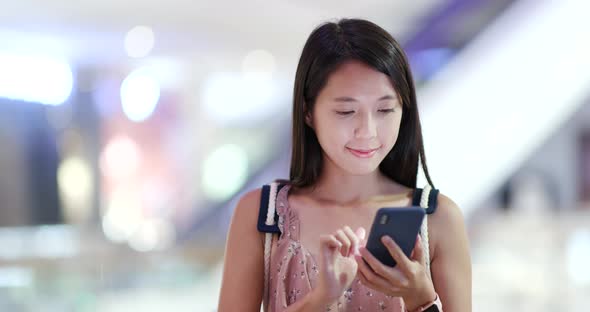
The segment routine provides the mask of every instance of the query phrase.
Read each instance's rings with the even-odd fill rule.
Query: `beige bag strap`
[[[272,245],[273,233],[269,233],[265,233],[264,254],[264,279],[263,302],[263,307],[264,311],[268,311],[269,297],[270,297],[269,290],[270,266],[271,247]],[[265,224],[270,226],[274,225],[275,206],[278,186],[278,182],[274,182],[270,184],[270,188],[268,206],[267,214]]]
[[[428,215],[425,215],[423,221],[421,228],[420,235],[423,247],[424,254],[427,260],[426,262],[426,266],[429,277],[431,277],[430,262],[429,238],[428,227]],[[427,209],[429,201],[429,196],[432,189],[431,185],[427,184],[423,189],[421,196],[420,203],[420,207]]]

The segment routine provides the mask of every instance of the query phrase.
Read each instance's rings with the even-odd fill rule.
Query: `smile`
[[[362,158],[369,158],[373,156],[380,147],[379,148],[371,149],[356,149],[348,148],[347,146],[347,148],[351,153],[357,157]]]

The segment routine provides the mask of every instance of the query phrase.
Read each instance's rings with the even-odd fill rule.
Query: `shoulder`
[[[258,215],[258,212],[261,198],[262,188],[258,188],[253,190],[249,191],[240,197],[233,213],[233,219],[232,223],[236,222],[243,223],[249,223],[253,222],[255,227]]]
[[[241,196],[234,210],[230,226],[230,233],[240,233],[237,235],[247,235],[251,237],[257,236],[263,237],[262,233],[258,232],[257,227],[258,216],[262,189],[258,188],[247,192]]]
[[[433,242],[431,249],[436,254],[438,250],[450,250],[454,249],[453,245],[463,245],[467,243],[466,233],[466,229],[463,212],[457,204],[449,197],[441,193],[439,193],[437,200],[437,207],[435,212],[428,217],[429,231],[429,239]]]
[[[259,188],[248,192],[241,196],[234,210],[228,234],[225,250],[222,283],[219,300],[218,311],[234,311],[238,310],[253,311],[259,311],[264,285],[264,247],[261,233],[257,231],[256,223],[261,191]]]
[[[227,248],[240,248],[247,247],[252,251],[263,250],[264,244],[264,233],[260,232],[257,227],[262,188],[258,188],[247,192],[241,196],[233,212],[229,228],[228,235]]]
[[[432,220],[450,226],[456,223],[463,223],[463,215],[462,211],[456,203],[452,199],[445,195],[439,192],[437,199],[437,204],[435,212],[431,216]]]
[[[258,188],[247,192],[241,196],[236,207],[236,209],[240,208],[241,209],[249,209],[249,207],[253,207],[257,209],[259,207],[260,203],[260,199],[262,191],[262,188]]]
[[[462,210],[454,201],[445,195],[439,194],[437,199],[438,201],[438,208],[429,220],[429,231],[431,256],[431,269],[433,281],[436,291],[439,295],[442,302],[445,302],[446,309],[450,311],[471,311],[471,293],[472,289],[471,282],[472,275],[471,268],[471,260],[469,242],[468,238]]]

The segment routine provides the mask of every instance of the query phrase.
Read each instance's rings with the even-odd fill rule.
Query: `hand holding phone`
[[[382,208],[378,210],[374,219],[367,242],[366,249],[372,253],[380,262],[391,267],[396,267],[396,262],[391,255],[386,246],[382,243],[381,238],[386,235],[391,237],[402,250],[407,257],[409,258],[415,245],[417,236],[419,233],[425,213],[423,208],[419,207],[393,207],[389,208]]]
[[[401,207],[399,208],[382,208],[377,213],[370,232],[366,247],[360,251],[362,255],[356,257],[359,268],[360,279],[364,285],[393,297],[402,297],[407,306],[418,307],[422,303],[437,297],[432,280],[428,277],[426,261],[422,244],[418,236],[425,214],[424,209],[419,207]],[[389,237],[393,240],[381,239],[385,236]],[[419,248],[412,256],[414,247]],[[396,263],[394,256],[400,263]],[[417,288],[423,291],[416,292]]]

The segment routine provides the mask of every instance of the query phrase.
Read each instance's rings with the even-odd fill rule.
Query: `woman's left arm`
[[[394,297],[402,297],[407,309],[414,311],[435,299],[437,293],[442,305],[443,312],[471,312],[472,307],[471,294],[471,267],[468,243],[463,217],[457,205],[445,196],[440,195],[438,207],[434,214],[428,215],[429,240],[432,280],[428,277],[426,266],[426,255],[423,251],[422,242],[419,236],[410,259],[406,256],[398,245],[390,237],[384,236],[381,240],[397,264],[394,268],[383,264],[364,247],[359,249],[360,254],[355,256],[358,266],[359,277],[362,283],[373,289]]]
[[[443,311],[462,312],[472,312],[472,273],[468,239],[464,219],[461,210],[451,199],[441,194],[438,198],[438,205],[434,214],[428,215],[431,258],[431,270],[434,287],[443,305]]]

